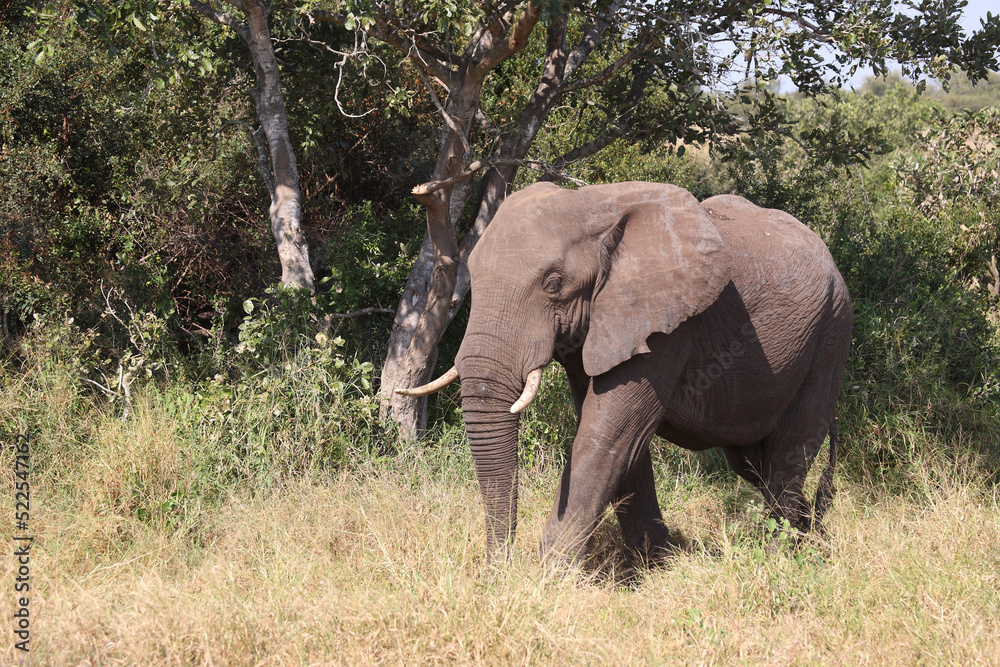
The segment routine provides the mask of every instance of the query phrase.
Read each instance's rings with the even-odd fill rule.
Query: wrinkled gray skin
[[[587,541],[608,504],[614,505],[627,547],[652,560],[664,557],[672,545],[656,499],[649,444],[654,433],[692,451],[721,446],[734,470],[760,490],[773,515],[807,531],[812,512],[801,491],[806,473],[828,431],[835,454],[834,411],[848,355],[852,314],[847,289],[825,245],[813,232],[785,212],[760,208],[737,196],[716,196],[700,204],[688,191],[672,185],[631,182],[566,190],[550,183],[538,183],[508,197],[469,259],[473,295],[469,324],[455,363],[462,381],[462,408],[486,509],[488,555],[504,553],[516,530],[518,416],[510,413],[530,372],[557,360],[565,367],[579,418],[578,432],[541,540],[544,559],[577,560],[586,555]],[[831,495],[832,459],[824,478]]]

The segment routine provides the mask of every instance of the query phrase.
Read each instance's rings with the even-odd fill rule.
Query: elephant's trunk
[[[518,440],[518,417],[505,408],[476,411],[477,398],[463,399],[463,410],[468,436],[485,507],[486,517],[486,538],[487,554],[490,559],[498,558],[505,553],[509,556],[509,547],[515,535],[517,520],[518,490],[517,448]]]
[[[467,360],[462,366],[462,409],[467,433],[484,502],[486,515],[487,554],[490,559],[503,557],[514,537],[517,518],[518,480],[517,462],[518,454],[518,414],[511,414],[510,407],[517,399],[520,388],[498,379],[498,367],[493,364],[482,364]]]
[[[508,287],[479,284],[475,293],[465,336],[456,361],[462,385],[462,411],[486,511],[487,551],[489,558],[496,558],[509,548],[516,530],[518,490],[518,412],[526,407],[537,391],[541,373],[532,372],[547,365],[552,357],[552,332],[536,326],[545,320],[529,317],[526,311],[511,308],[514,298]]]

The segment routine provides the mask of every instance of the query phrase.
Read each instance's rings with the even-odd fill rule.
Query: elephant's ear
[[[592,303],[589,330],[583,349],[583,362],[586,373],[592,377],[602,374],[636,354],[650,352],[646,340],[654,332],[670,333],[686,319],[704,310],[714,302],[731,279],[730,259],[723,240],[708,214],[690,193],[678,187],[665,187],[643,201],[619,210],[620,219],[605,235],[604,282],[596,287]]]

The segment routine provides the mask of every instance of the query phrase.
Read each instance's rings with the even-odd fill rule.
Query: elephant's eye
[[[543,288],[545,292],[551,295],[556,295],[560,292],[562,285],[562,278],[557,275],[550,275],[545,281]]]

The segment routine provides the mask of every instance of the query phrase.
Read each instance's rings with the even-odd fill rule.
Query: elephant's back
[[[814,306],[816,298],[826,300],[833,291],[840,298],[846,299],[846,287],[827,246],[819,236],[790,214],[779,210],[762,208],[739,196],[721,195],[706,200],[701,204],[712,219],[734,261],[734,282],[745,299],[752,301],[760,296],[773,306],[776,299],[789,305]]]
[[[779,210],[760,207],[741,197],[733,195],[718,195],[702,202],[702,206],[712,219],[731,252],[754,263],[777,264],[770,269],[780,269],[782,264],[790,264],[788,271],[794,274],[801,274],[803,262],[820,270],[837,271],[826,244],[815,233],[789,213]]]

